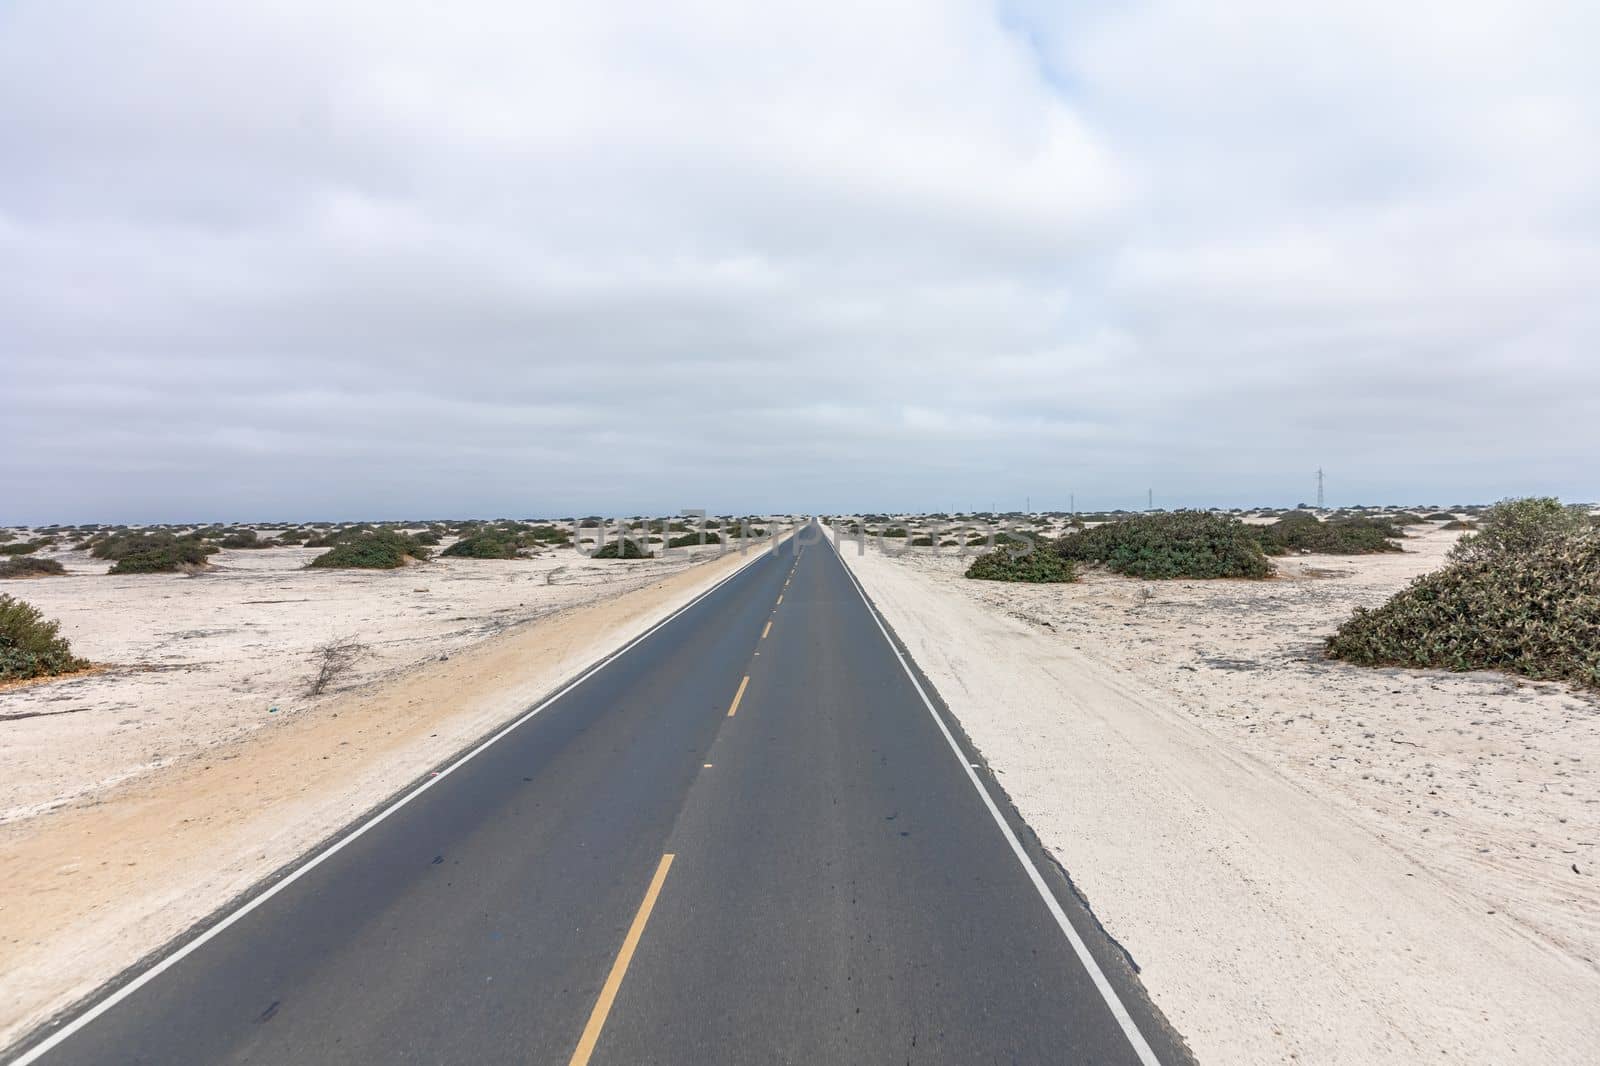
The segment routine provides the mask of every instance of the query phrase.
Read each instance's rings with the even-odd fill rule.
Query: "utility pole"
[[[1317,507],[1319,511],[1324,509],[1325,498],[1324,497],[1324,474],[1323,469],[1319,467],[1317,471]]]
[[[1025,512],[1030,515],[1032,514],[1031,507],[1031,495],[1025,495]]]
[[[1147,489],[1147,511],[1153,510],[1153,489]]]
[[[1076,517],[1075,498],[1075,494],[1069,493],[1069,509],[1072,516]]]

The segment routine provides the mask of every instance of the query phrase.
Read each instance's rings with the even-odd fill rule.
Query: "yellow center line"
[[[587,1066],[621,984],[654,906],[674,857],[673,853],[665,853],[661,860],[588,1020],[575,1050],[569,1061],[569,1066]]]
[[[745,675],[740,684],[727,713],[728,718],[734,716],[738,709],[749,680],[749,676]]]
[[[766,639],[772,626],[772,622],[769,620],[766,624],[761,639]]]

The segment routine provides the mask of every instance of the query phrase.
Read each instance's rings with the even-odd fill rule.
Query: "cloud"
[[[1600,81],[1579,50],[1598,28],[1580,4],[1330,5],[1320,13],[1266,4],[990,5],[942,2],[742,5],[701,1],[590,11],[563,4],[376,5],[12,4],[0,23],[0,416],[22,446],[0,454],[1,521],[729,509],[1061,505],[1132,505],[1149,485],[1168,503],[1295,502],[1321,464],[1337,497],[1490,496],[1533,489],[1591,496],[1600,254]]]

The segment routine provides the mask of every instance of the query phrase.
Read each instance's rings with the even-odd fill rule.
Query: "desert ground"
[[[1286,557],[1270,581],[1142,581],[1091,570],[1078,583],[1034,585],[964,579],[968,555],[871,537],[838,541],[843,557],[958,718],[1022,813],[1136,963],[1151,994],[1203,1062],[1592,1062],[1600,1033],[1600,706],[1591,694],[1495,674],[1369,669],[1325,660],[1320,641],[1357,606],[1377,606],[1417,575],[1438,567],[1458,534],[1433,523],[1412,529],[1400,554]],[[894,516],[884,524],[918,530],[918,516]]]
[[[94,666],[91,672],[0,688],[0,1046],[84,995],[528,707],[759,554],[766,540],[745,547],[684,549],[649,560],[594,560],[568,548],[545,549],[520,560],[438,558],[390,571],[305,569],[321,549],[224,550],[198,573],[110,576],[105,562],[71,550],[42,553],[65,563],[67,576],[0,582],[0,590],[39,606]],[[348,638],[362,645],[347,671],[313,697],[320,645]]]

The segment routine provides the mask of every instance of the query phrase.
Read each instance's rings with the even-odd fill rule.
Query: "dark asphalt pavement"
[[[1189,1055],[1152,1007],[1132,971],[1025,829],[962,738],[949,739],[908,672],[832,547],[814,526],[776,553],[765,554],[635,646],[46,1051],[42,1063],[573,1063],[687,1063],[1182,1063]]]

